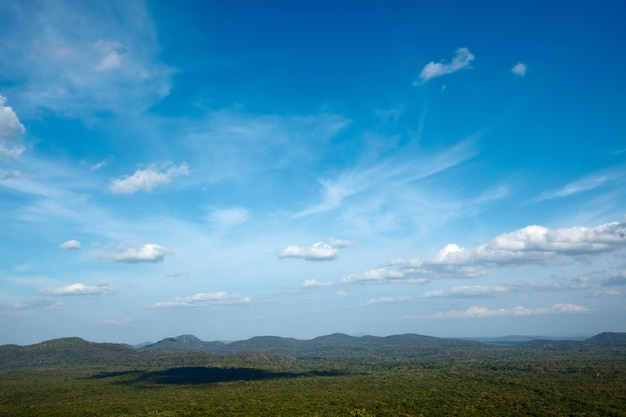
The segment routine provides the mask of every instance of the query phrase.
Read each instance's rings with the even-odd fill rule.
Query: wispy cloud
[[[511,72],[516,75],[520,77],[524,77],[526,75],[527,69],[527,65],[523,63],[520,62],[518,63],[512,67]]]
[[[307,247],[295,245],[288,246],[278,252],[278,258],[301,258],[310,261],[327,261],[334,260],[340,248],[351,246],[355,243],[350,241],[331,238],[326,242],[318,242]]]
[[[411,298],[407,296],[402,296],[398,297],[382,297],[371,299],[369,299],[366,303],[367,305],[384,304],[392,304],[405,302],[410,300]]]
[[[475,58],[468,48],[463,47],[456,50],[456,54],[452,59],[450,63],[446,63],[442,60],[438,62],[431,61],[422,68],[419,77],[422,82],[425,82],[431,79],[455,72],[468,67]]]
[[[427,292],[422,294],[421,298],[457,297],[465,297],[488,296],[492,296],[504,293],[509,290],[507,287],[499,286],[473,285],[475,286],[457,286],[447,290],[436,290]]]
[[[191,296],[183,297],[177,297],[171,301],[158,302],[152,305],[152,307],[157,308],[193,307],[198,307],[212,305],[218,305],[241,304],[250,303],[252,300],[248,297],[242,296],[236,293],[230,294],[223,292],[215,292],[211,293],[207,292],[208,293],[197,293]]]
[[[172,251],[160,245],[150,243],[152,244],[146,244],[140,247],[128,247],[122,246],[114,253],[105,257],[116,262],[127,263],[153,263],[162,261],[164,257],[172,253]]]
[[[208,215],[208,219],[216,230],[221,231],[234,227],[247,221],[250,214],[249,210],[243,207],[230,207],[232,208],[216,209],[212,210]]]
[[[66,115],[92,115],[98,111],[106,111],[125,115],[140,112],[169,94],[173,69],[158,62],[159,45],[154,24],[143,1],[134,1],[98,3],[65,1],[61,0],[53,3],[41,2],[36,4],[13,1],[3,2],[0,12],[14,22],[0,30],[0,35],[13,41],[0,44],[0,63],[3,79],[14,81],[17,87],[9,89],[23,105],[51,110]],[[28,84],[20,83],[24,79],[28,80]]]
[[[454,310],[443,313],[438,313],[433,317],[442,318],[482,318],[496,316],[521,316],[542,315],[558,313],[582,313],[592,311],[585,307],[573,304],[555,304],[550,307],[537,308],[535,309],[519,306],[509,309],[502,308],[490,309],[486,307],[478,306],[473,306],[461,311]]]
[[[530,201],[533,202],[538,202],[551,199],[566,197],[588,191],[590,191],[603,186],[609,183],[622,182],[626,182],[626,167],[622,165],[618,166],[614,166],[585,176],[568,184],[561,188],[556,190],[545,191],[535,198]]]
[[[150,192],[158,186],[168,184],[176,177],[189,175],[189,169],[187,164],[184,163],[178,166],[172,166],[163,172],[159,172],[155,166],[151,166],[146,169],[142,169],[138,170],[133,174],[120,179],[116,179],[112,180],[108,190],[115,194],[132,194],[138,191],[142,190]]]
[[[345,171],[332,178],[321,178],[319,181],[322,186],[321,195],[321,201],[295,215],[299,217],[326,212],[338,208],[348,198],[362,193],[397,189],[406,184],[424,179],[463,163],[474,156],[476,152],[472,147],[475,137],[470,137],[439,153],[433,154],[426,154],[409,161],[400,155],[386,159],[376,165],[363,168],[359,167]]]
[[[55,295],[98,295],[107,294],[114,291],[106,284],[88,285],[81,283],[75,283],[67,286],[54,289],[47,289],[45,288],[40,290],[40,294]]]
[[[75,240],[70,240],[65,242],[60,245],[60,248],[68,250],[73,250],[80,249],[81,247],[81,245],[79,241]]]
[[[55,308],[61,306],[61,303],[56,301],[40,298],[37,298],[28,300],[16,302],[0,302],[0,310],[18,310],[41,309],[46,309]]]

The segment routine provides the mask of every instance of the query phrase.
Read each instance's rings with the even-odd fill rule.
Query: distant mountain
[[[540,336],[511,335],[510,335],[509,336],[495,337],[468,338],[464,338],[464,340],[472,340],[480,342],[489,344],[508,345],[515,345],[526,342],[538,340],[567,340],[582,341],[586,339],[585,337],[563,338]]]
[[[626,355],[626,333],[602,333],[582,341],[544,339],[528,341],[512,346],[498,346],[469,340],[438,338],[413,334],[396,335],[384,337],[368,336],[358,337],[337,333],[307,340],[269,336],[256,337],[246,340],[227,343],[215,341],[205,342],[192,335],[185,335],[169,338],[135,349],[127,345],[111,343],[92,343],[79,338],[62,338],[27,346],[7,345],[0,346],[0,368],[31,367],[53,367],[79,365],[118,366],[188,366],[204,364],[211,359],[221,360],[215,355],[238,355],[253,360],[284,357],[309,360],[338,360],[372,358],[382,358],[407,360],[449,357],[468,358],[477,353],[512,352],[524,352],[530,354],[558,352],[575,355],[581,352]]]
[[[616,333],[604,332],[582,341],[562,340],[534,340],[519,345],[520,348],[531,349],[537,351],[542,351],[546,352],[553,351],[558,351],[562,352],[567,351],[575,352],[606,353],[626,354],[626,333]]]
[[[595,345],[607,347],[622,347],[626,346],[626,333],[620,333],[604,332],[585,340],[584,343],[586,345],[591,346]]]
[[[137,349],[140,350],[187,350],[204,351],[206,352],[219,349],[225,343],[221,342],[205,342],[192,335],[182,335],[180,336],[167,338],[155,343],[142,346]]]
[[[6,345],[0,347],[0,367],[10,364],[14,366],[55,366],[87,364],[125,364],[129,358],[134,356],[138,353],[131,347],[121,344],[88,342],[78,337],[56,339],[28,346]]]
[[[440,349],[455,349],[476,347],[482,345],[478,342],[455,339],[447,339],[411,334],[382,337],[370,336],[357,337],[339,333],[323,336],[308,340],[271,336],[260,336],[245,340],[228,343],[218,342],[204,342],[192,336],[187,335],[164,339],[156,343],[142,347],[138,350],[193,350],[218,354],[235,354],[258,353],[296,357],[306,359],[332,358],[362,356],[386,356],[391,357],[404,356],[419,353],[435,352]]]

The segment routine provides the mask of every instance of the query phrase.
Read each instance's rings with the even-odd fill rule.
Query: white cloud
[[[377,282],[381,282],[401,280],[405,280],[411,274],[412,270],[404,270],[385,268],[378,268],[376,269],[372,269],[360,274],[351,274],[341,279],[342,283]]]
[[[480,245],[472,249],[466,249],[455,244],[450,244],[445,247],[436,255],[421,264],[428,265],[461,265],[474,264],[489,265],[520,264],[550,260],[558,256],[576,256],[611,251],[626,247],[626,221],[608,223],[592,227],[579,226],[552,230],[542,226],[533,225],[508,233],[497,236],[488,243]]]
[[[159,172],[155,166],[151,166],[146,169],[138,170],[132,175],[119,179],[112,180],[108,190],[115,194],[132,194],[140,190],[151,191],[158,186],[170,183],[176,177],[189,175],[188,164],[184,163],[178,166],[171,166],[164,172]]]
[[[243,304],[251,302],[251,298],[242,296],[236,293],[231,294],[221,291],[222,292],[206,293],[198,293],[191,296],[183,297],[177,297],[172,301],[158,302],[152,305],[152,307],[157,308],[188,307],[195,307],[209,305]]]
[[[169,249],[156,244],[147,244],[139,248],[129,247],[120,247],[117,252],[106,257],[116,262],[129,263],[152,263],[162,261],[165,256],[172,253]]]
[[[455,72],[464,68],[468,67],[475,57],[465,46],[456,50],[456,54],[450,63],[444,63],[444,61],[436,62],[432,61],[425,65],[421,71],[419,77],[424,83],[432,78],[438,77]]]
[[[520,62],[513,66],[511,70],[512,73],[521,77],[523,77],[526,75],[527,69],[527,65],[524,64]]]
[[[12,107],[5,105],[6,101],[6,97],[0,95],[0,141],[12,141],[17,139],[25,132],[25,128],[17,116]]]
[[[400,297],[382,297],[373,299],[369,299],[366,304],[370,305],[377,304],[383,304],[398,303],[405,302],[411,299],[407,296],[402,296]]]
[[[323,261],[334,260],[338,252],[338,249],[333,247],[327,243],[322,242],[318,242],[308,247],[304,247],[296,245],[288,246],[279,252],[278,255],[281,258],[293,257],[294,258],[302,258],[311,261]]]
[[[39,293],[50,295],[98,295],[110,293],[113,291],[107,284],[99,284],[90,286],[83,283],[76,283],[64,287],[53,289],[41,289]]]
[[[288,246],[277,253],[280,258],[294,257],[292,258],[300,258],[311,261],[325,261],[334,260],[339,251],[340,248],[348,247],[353,245],[356,242],[331,238],[326,242],[319,242],[315,243],[309,247],[294,245]]]
[[[318,281],[314,279],[308,279],[310,280],[305,280],[305,281],[302,285],[303,287],[308,288],[316,288],[321,286],[322,284]]]
[[[107,163],[105,161],[101,161],[101,162],[91,165],[90,168],[91,171],[96,171],[106,166]]]
[[[569,258],[579,258],[618,250],[626,247],[626,216],[624,221],[608,223],[592,227],[581,226],[557,229],[551,229],[541,226],[533,225],[508,233],[497,236],[488,243],[478,245],[473,248],[465,248],[453,243],[447,245],[431,257],[424,259],[392,259],[387,266],[373,269],[357,274],[350,274],[339,281],[344,284],[363,283],[391,283],[398,282],[416,284],[421,284],[438,279],[463,278],[474,278],[486,275],[485,268],[494,268],[546,263]],[[444,291],[427,293],[429,297],[444,296],[459,296],[464,292],[476,291],[495,292],[504,291],[505,287],[470,287],[462,286],[453,291]]]
[[[75,240],[70,240],[65,242],[60,245],[60,248],[68,250],[73,250],[80,249],[81,247],[81,245],[79,241]]]
[[[473,306],[461,311],[454,310],[444,313],[437,313],[434,317],[443,318],[480,318],[496,316],[518,316],[541,315],[557,313],[581,313],[590,311],[588,308],[573,304],[555,304],[550,307],[533,309],[522,306],[517,306],[513,308],[509,309],[502,308],[492,309],[480,306]]]
[[[25,128],[19,119],[12,107],[5,105],[6,101],[6,97],[0,95],[0,158],[15,159],[17,158],[25,151],[25,147],[21,144],[17,143],[22,134],[25,132]]]
[[[422,298],[454,297],[481,296],[490,296],[503,293],[508,291],[508,287],[500,286],[473,285],[475,286],[457,286],[447,290],[436,290],[427,292],[422,294]]]

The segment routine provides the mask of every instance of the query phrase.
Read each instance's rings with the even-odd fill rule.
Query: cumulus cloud
[[[79,241],[75,240],[70,240],[65,242],[60,245],[60,248],[68,250],[73,250],[80,249],[81,247],[81,245]]]
[[[445,63],[443,60],[439,62],[431,61],[422,68],[419,77],[422,82],[425,82],[433,78],[438,77],[458,71],[469,66],[475,57],[465,46],[461,48],[457,49],[455,55],[450,63]]]
[[[176,177],[189,175],[188,164],[184,163],[178,166],[172,166],[163,172],[159,172],[155,166],[151,166],[146,169],[142,169],[138,170],[133,174],[120,179],[116,179],[112,180],[109,187],[109,191],[115,194],[132,194],[138,191],[142,190],[150,192],[158,186],[170,183]]]
[[[314,279],[308,279],[310,280],[305,280],[305,281],[302,285],[303,287],[308,288],[317,288],[323,285],[323,284],[318,281]]]
[[[83,283],[75,283],[67,286],[54,289],[47,289],[45,288],[40,290],[40,293],[50,295],[98,295],[110,293],[114,291],[106,284],[87,285]]]
[[[5,105],[6,101],[6,97],[0,95],[0,158],[14,159],[19,157],[25,150],[25,148],[22,144],[18,143],[20,136],[25,133],[25,128],[19,119],[12,107]]]
[[[457,278],[474,278],[486,275],[486,268],[494,268],[554,262],[558,260],[575,259],[618,250],[626,247],[626,218],[620,222],[613,222],[591,227],[579,226],[556,229],[550,229],[542,226],[532,225],[512,232],[499,235],[487,243],[478,245],[472,248],[465,248],[453,243],[446,245],[432,256],[424,259],[394,259],[386,266],[343,277],[340,282],[345,284],[366,283],[392,283],[396,282],[422,284],[436,279]],[[459,297],[462,292],[477,291],[502,291],[502,287],[458,287],[455,294]],[[429,296],[455,296],[453,292],[434,292]]]
[[[107,258],[116,262],[127,263],[153,263],[162,261],[165,256],[172,253],[169,249],[159,245],[150,243],[137,248],[138,247],[120,247],[116,253],[110,254]]]
[[[496,316],[518,316],[541,315],[557,313],[581,313],[590,311],[588,308],[573,304],[555,304],[550,307],[532,309],[523,306],[519,306],[509,309],[502,308],[492,309],[480,306],[473,306],[461,311],[454,310],[444,313],[437,313],[434,317],[443,318],[482,318]]]
[[[222,292],[207,293],[197,293],[193,295],[185,297],[176,297],[173,301],[158,302],[152,305],[152,307],[157,308],[188,307],[197,307],[211,305],[245,304],[251,302],[251,299],[236,293],[231,294],[221,291]]]
[[[278,257],[283,258],[291,257],[294,258],[301,258],[310,261],[327,261],[334,260],[339,251],[340,248],[351,246],[356,242],[331,238],[326,242],[318,242],[308,247],[293,245],[287,247],[278,252]]]
[[[422,294],[421,298],[455,297],[491,296],[507,292],[509,288],[502,286],[473,285],[475,286],[457,286],[447,290],[436,290],[427,292]]]
[[[608,223],[592,227],[579,226],[566,228],[552,229],[537,225],[531,225],[515,231],[497,236],[488,243],[480,245],[471,249],[467,249],[454,244],[447,245],[433,257],[422,263],[426,265],[461,265],[474,264],[491,265],[520,264],[545,261],[560,256],[577,256],[611,251],[626,247],[626,221]]]
[[[511,70],[512,73],[518,76],[523,77],[526,75],[527,69],[527,65],[524,64],[520,62],[513,66]]]

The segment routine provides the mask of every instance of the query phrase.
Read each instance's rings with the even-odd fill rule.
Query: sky
[[[626,5],[621,1],[522,2],[466,1],[149,1],[3,0],[0,9],[0,344],[29,344],[60,337],[135,344],[190,333],[204,340],[241,340],[262,334],[307,339],[333,333],[385,335],[411,333],[442,337],[484,337],[516,334],[567,337],[626,331],[626,55],[624,51]]]

